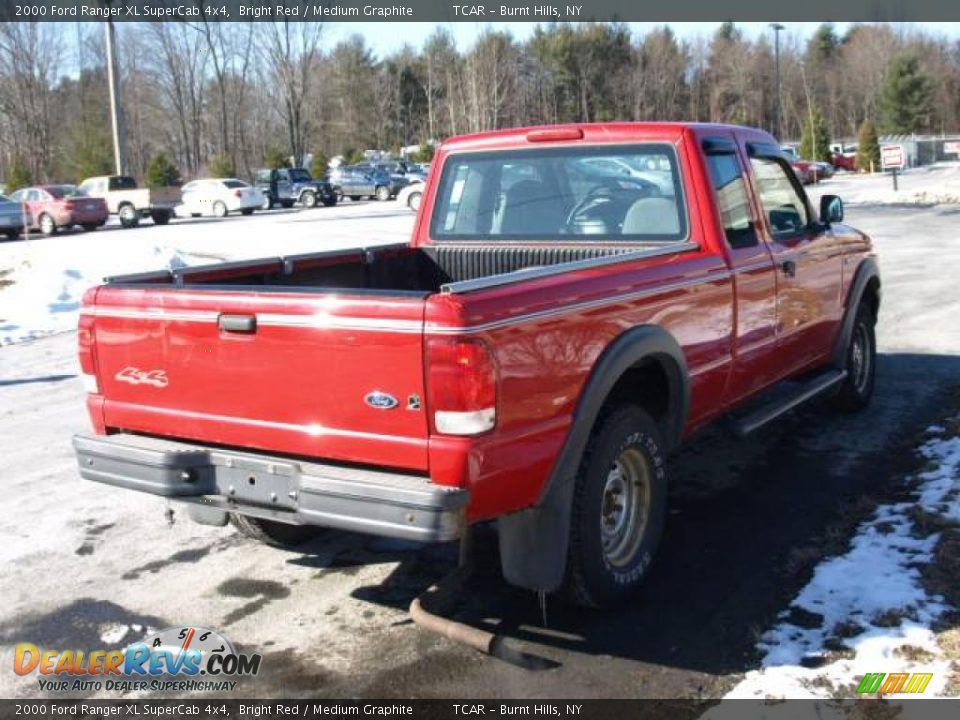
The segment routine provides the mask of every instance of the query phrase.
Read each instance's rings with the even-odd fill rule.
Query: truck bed
[[[473,288],[477,280],[501,276],[506,281],[513,280],[508,274],[550,267],[559,272],[575,268],[570,264],[609,258],[612,262],[620,255],[654,255],[688,249],[675,243],[651,243],[645,246],[579,245],[544,247],[515,245],[491,246],[452,245],[414,248],[405,245],[269,258],[107,278],[110,285],[168,285],[198,289],[203,286],[212,286],[284,291],[358,291],[375,294],[420,296],[437,292],[455,292]]]

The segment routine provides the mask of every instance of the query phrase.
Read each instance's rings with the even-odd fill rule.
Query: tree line
[[[312,153],[317,166],[336,154],[355,160],[365,148],[393,150],[454,135],[519,125],[625,120],[691,120],[747,124],[777,132],[777,82],[771,33],[752,39],[733,23],[722,24],[710,35],[680,39],[667,25],[641,35],[620,23],[551,24],[538,26],[527,40],[496,29],[482,30],[470,48],[458,48],[449,32],[440,26],[420,47],[407,46],[380,58],[359,34],[332,43],[330,29],[319,23],[222,23],[199,21],[117,24],[123,135],[129,173],[141,178],[161,153],[187,178],[205,174],[249,176],[269,159],[291,157],[296,164]],[[780,44],[782,139],[800,138],[805,129],[817,141],[806,143],[811,154],[822,154],[823,138],[855,138],[866,121],[883,133],[947,133],[960,131],[960,42],[906,26],[855,24],[841,35],[827,22],[808,38],[784,32]],[[0,24],[0,180],[68,181],[113,170],[102,23],[52,24],[10,22]]]

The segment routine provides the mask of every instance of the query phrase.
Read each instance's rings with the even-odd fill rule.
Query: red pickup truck
[[[651,561],[666,517],[667,457],[691,433],[711,420],[729,417],[736,432],[747,433],[815,395],[829,392],[840,411],[863,408],[873,391],[880,280],[869,237],[843,224],[841,199],[825,195],[816,214],[776,142],[763,131],[721,125],[618,123],[515,129],[454,138],[438,149],[410,245],[362,248],[109,278],[85,296],[79,327],[80,360],[95,434],[74,438],[82,477],[182,502],[199,521],[222,526],[230,519],[244,532],[274,543],[294,542],[317,525],[426,541],[455,540],[472,523],[497,519],[503,573],[515,585],[543,591],[565,588],[576,602],[596,606],[624,601],[636,590]]]

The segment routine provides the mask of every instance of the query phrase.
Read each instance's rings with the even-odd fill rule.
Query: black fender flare
[[[876,259],[869,255],[859,264],[847,295],[843,321],[833,351],[833,364],[838,367],[845,367],[847,350],[850,340],[858,307],[872,281],[876,281],[877,309],[879,309],[880,297],[880,276]]]
[[[651,360],[659,362],[667,374],[671,401],[661,427],[668,451],[679,444],[689,411],[690,387],[685,358],[676,339],[660,326],[638,326],[620,334],[604,351],[594,365],[581,393],[567,438],[536,505],[500,518],[498,524],[501,564],[505,579],[513,585],[533,590],[551,592],[559,588],[563,580],[567,556],[573,492],[577,471],[591,432],[611,391],[624,373],[641,362]]]

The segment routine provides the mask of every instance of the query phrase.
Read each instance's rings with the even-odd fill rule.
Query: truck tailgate
[[[241,291],[109,285],[99,289],[95,303],[82,311],[92,323],[103,418],[107,428],[309,457],[372,464],[422,471],[427,469],[427,421],[424,409],[423,332],[424,298],[355,294]]]

